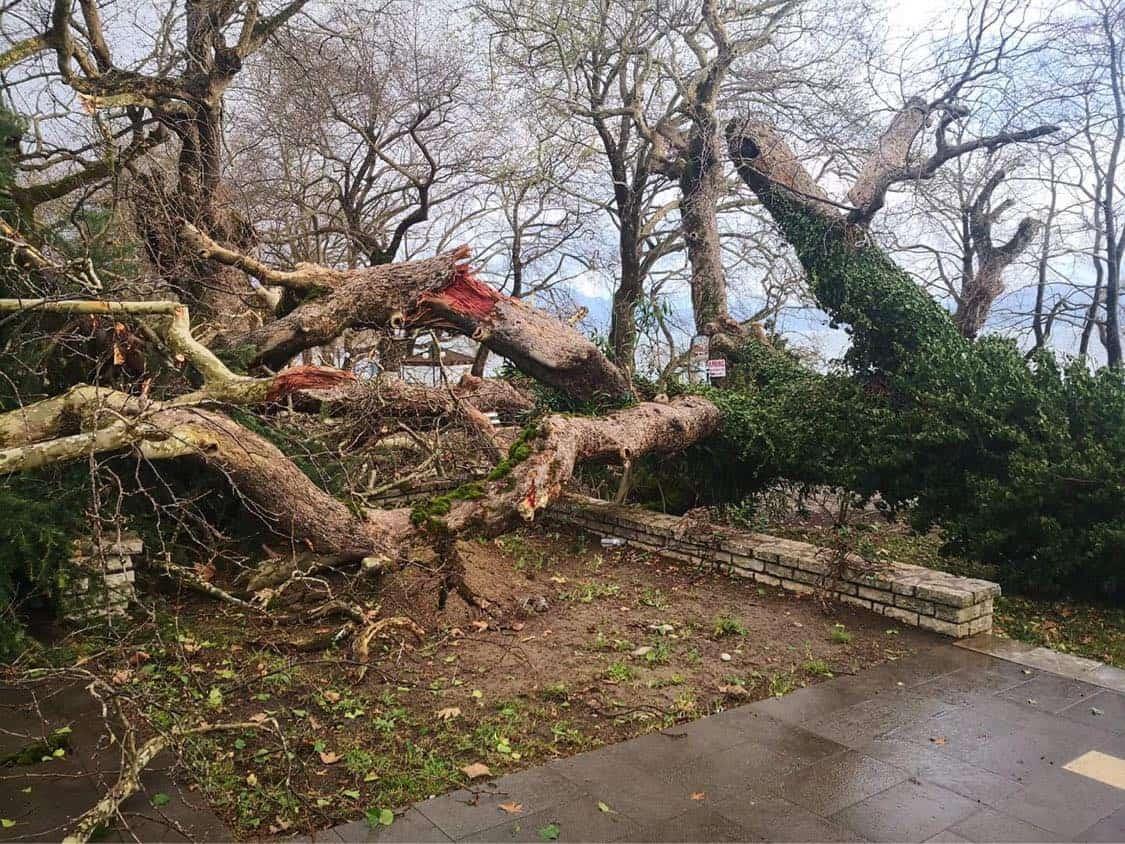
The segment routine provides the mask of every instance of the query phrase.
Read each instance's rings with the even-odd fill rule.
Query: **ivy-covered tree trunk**
[[[732,128],[728,140],[731,156],[743,181],[750,187],[798,256],[819,305],[837,322],[848,325],[853,338],[847,361],[861,374],[867,371],[897,372],[916,361],[916,353],[923,348],[928,355],[951,355],[968,347],[946,312],[873,242],[868,231],[835,211],[786,147],[782,149],[780,140],[751,123]]]

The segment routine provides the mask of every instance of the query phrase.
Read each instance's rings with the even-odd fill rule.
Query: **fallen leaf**
[[[213,579],[216,573],[216,569],[214,565],[209,563],[205,564],[197,563],[193,567],[193,571],[199,580],[205,583],[210,583]]]
[[[523,807],[520,803],[512,801],[513,802],[501,803],[498,807],[505,812],[511,814],[517,814],[523,812]]]
[[[597,807],[601,812],[606,813],[613,813],[613,811],[609,805],[602,801],[597,801]]]
[[[147,661],[150,659],[150,654],[143,650],[137,650],[130,655],[128,660],[131,665],[135,666]]]
[[[722,694],[734,697],[751,697],[751,692],[743,686],[729,685],[720,685],[717,690]]]
[[[268,720],[269,716],[264,712],[258,712],[248,717],[248,721],[255,723],[262,723]]]
[[[461,709],[458,707],[449,707],[438,710],[436,714],[439,718],[446,721],[459,717],[461,714]]]
[[[653,651],[653,648],[650,646],[642,646],[637,648],[633,651],[631,655],[637,657],[641,657],[645,656]]]
[[[341,757],[334,752],[330,751],[319,752],[319,757],[324,764],[328,765],[337,763]]]
[[[693,792],[690,796],[693,801],[701,801],[705,800],[706,796],[706,792]]]
[[[323,693],[324,699],[332,703],[338,702],[341,698],[341,694],[335,691],[329,690]]]
[[[511,629],[516,632],[522,631],[526,625],[521,622],[516,622],[511,625]]]
[[[469,779],[473,779],[492,775],[487,765],[478,762],[467,765],[460,769]]]
[[[16,821],[6,818],[0,818],[0,827],[6,829],[10,829],[16,825]]]
[[[247,785],[253,787],[258,785],[258,779],[254,773],[247,774],[246,781]]]
[[[391,826],[394,821],[394,815],[392,810],[385,808],[370,808],[365,813],[365,818],[369,827],[373,829],[382,826]]]
[[[471,623],[474,628],[479,631],[484,631],[488,629],[489,625],[488,621],[479,620],[471,622]]]
[[[111,678],[114,685],[123,685],[129,682],[133,673],[126,669],[121,669],[114,673]]]

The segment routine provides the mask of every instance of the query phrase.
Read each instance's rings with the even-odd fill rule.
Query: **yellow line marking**
[[[1109,785],[1125,791],[1125,760],[1117,757],[1096,751],[1089,751],[1063,766],[1063,769]]]

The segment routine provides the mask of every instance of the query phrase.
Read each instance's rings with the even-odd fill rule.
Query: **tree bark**
[[[718,225],[717,204],[724,191],[724,185],[717,127],[708,121],[704,126],[693,122],[686,157],[679,179],[681,194],[680,212],[682,229],[690,263],[693,315],[696,333],[713,335],[722,331],[722,327],[731,325]]]
[[[219,246],[197,230],[185,226],[185,236],[193,242],[200,256],[242,269],[266,283],[286,287],[309,297],[285,316],[250,331],[221,338],[220,343],[228,349],[249,348],[251,364],[278,369],[300,351],[329,342],[349,328],[435,328],[463,333],[509,360],[522,371],[581,400],[620,403],[630,396],[630,386],[625,376],[589,340],[572,327],[519,300],[503,295],[476,278],[467,264],[468,246],[430,259],[351,270],[340,270],[304,264],[289,272],[273,269],[247,256]]]
[[[1005,290],[1003,273],[1030,244],[1042,227],[1038,221],[1029,217],[1021,220],[1013,237],[999,247],[992,242],[992,225],[1011,202],[1007,201],[994,208],[991,207],[991,197],[1006,177],[1005,171],[997,170],[986,182],[968,210],[969,243],[976,258],[975,269],[971,255],[966,255],[967,272],[962,281],[961,293],[953,319],[962,336],[974,340],[983,328],[995,301]]]

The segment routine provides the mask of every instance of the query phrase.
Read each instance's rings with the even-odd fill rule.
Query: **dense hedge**
[[[861,240],[856,231],[779,202],[770,210],[804,266],[819,304],[853,335],[843,374],[812,373],[784,355],[758,346],[747,347],[733,362],[732,390],[712,393],[726,420],[721,435],[686,458],[710,462],[714,487],[734,498],[778,479],[839,486],[903,507],[920,530],[939,523],[952,551],[996,566],[1007,587],[1048,596],[1068,594],[1125,600],[1125,378],[1119,370],[1090,371],[1082,359],[1063,366],[1048,352],[1026,361],[1012,341],[989,337],[973,343],[959,336],[947,314],[877,247]]]

